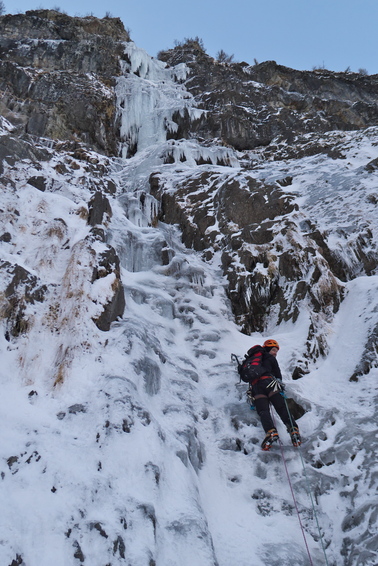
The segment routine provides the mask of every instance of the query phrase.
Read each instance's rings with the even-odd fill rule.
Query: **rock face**
[[[98,263],[95,268],[93,274],[92,283],[99,279],[106,277],[109,275],[115,277],[111,287],[112,292],[110,298],[105,304],[103,310],[100,315],[94,318],[94,320],[98,328],[103,331],[108,331],[112,322],[113,322],[123,315],[125,307],[125,301],[124,292],[120,276],[120,270],[119,259],[115,251],[112,247],[108,246],[99,257]]]
[[[7,15],[0,18],[1,33],[0,44],[1,55],[0,74],[0,88],[3,92],[1,107],[2,114],[22,131],[35,136],[63,140],[81,140],[101,152],[112,155],[117,153],[117,141],[114,130],[115,112],[114,80],[121,72],[121,65],[124,55],[123,43],[130,39],[120,20],[112,18],[97,19],[93,17],[73,18],[52,10],[39,10],[20,15]]]
[[[235,540],[244,542],[240,564],[306,564],[307,558],[290,526],[298,523],[278,455],[260,453],[261,429],[255,412],[241,400],[244,394],[230,360],[230,352],[244,353],[255,341],[274,336],[282,343],[279,360],[287,383],[288,403],[305,434],[303,453],[320,512],[325,545],[334,565],[342,555],[345,565],[376,564],[375,510],[365,500],[376,497],[374,450],[360,449],[375,446],[377,411],[372,399],[378,363],[378,220],[377,77],[323,71],[299,72],[269,62],[258,65],[219,63],[207,55],[197,41],[189,41],[152,59],[132,42],[118,19],[72,18],[51,9],[0,17],[0,347],[5,369],[0,367],[6,443],[1,444],[0,480],[5,500],[1,551],[4,564],[53,563],[59,543],[64,564],[132,564],[164,566],[171,564],[210,566],[233,563]],[[286,451],[315,563],[323,562],[297,454]],[[283,523],[288,545],[270,543]],[[23,507],[23,521],[13,512],[15,500],[32,502]],[[54,529],[34,529],[35,524],[54,525]],[[337,501],[338,517],[328,516]]]
[[[220,252],[222,267],[228,282],[227,288],[237,322],[244,333],[264,332],[268,320],[274,318],[277,324],[287,321],[296,322],[304,304],[311,317],[308,338],[308,356],[313,360],[326,353],[327,347],[323,316],[331,321],[338,309],[343,295],[343,284],[333,275],[332,267],[320,252],[318,244],[312,236],[306,223],[301,230],[298,220],[301,216],[292,194],[282,191],[279,184],[273,185],[260,182],[244,173],[242,178],[233,175],[210,173],[206,172],[182,181],[173,186],[170,179],[170,191],[164,191],[164,176],[151,176],[150,181],[152,194],[161,201],[161,219],[172,224],[179,224],[184,244],[204,253],[209,261],[215,253]],[[293,369],[294,376],[299,377],[304,369],[302,364]]]
[[[5,291],[1,306],[2,315],[7,321],[5,334],[8,341],[11,337],[16,337],[28,331],[29,321],[27,313],[28,309],[28,305],[33,305],[37,302],[42,302],[46,296],[47,286],[42,284],[35,275],[30,274],[26,269],[17,264],[11,264],[3,260],[0,267],[7,274],[9,281]]]
[[[187,93],[177,98],[190,98],[198,110],[193,115],[187,102],[171,115],[171,125],[166,125],[166,138],[171,144],[165,148],[164,162],[173,166],[178,162],[187,164],[194,154],[184,148],[183,140],[197,138],[201,144],[196,148],[195,164],[204,169],[173,182],[160,171],[150,177],[151,194],[160,204],[159,218],[165,222],[180,225],[185,245],[201,252],[209,260],[219,252],[235,319],[245,333],[263,332],[270,320],[296,322],[304,304],[310,315],[306,357],[313,361],[327,350],[322,318],[331,321],[343,297],[343,284],[355,275],[356,269],[370,275],[376,272],[378,262],[371,227],[359,232],[350,244],[356,261],[351,262],[330,245],[330,236],[302,211],[296,202],[295,171],[287,162],[322,155],[335,161],[346,157],[345,146],[326,131],[356,131],[378,124],[377,96],[378,78],[348,73],[333,73],[323,70],[308,72],[285,68],[272,61],[252,66],[245,63],[220,63],[208,56],[198,42],[191,40],[159,55],[175,77],[177,66],[186,65],[187,72],[179,75]],[[112,156],[120,154],[122,136],[133,140],[128,152],[131,156],[139,147],[136,141],[143,125],[130,123],[134,105],[136,79],[142,82],[148,78],[148,65],[140,59],[132,64],[132,51],[124,48],[131,40],[119,19],[73,18],[52,10],[39,10],[20,15],[1,16],[1,37],[0,88],[3,93],[1,107],[3,116],[13,128],[12,135],[3,135],[0,144],[0,157],[12,166],[17,158],[40,162],[51,159],[49,152],[29,142],[34,138],[50,138],[70,152],[72,162],[55,166],[63,174],[85,160],[88,169],[107,172],[88,148]],[[112,212],[105,193],[112,194],[116,186],[109,175],[105,182],[92,182],[88,222],[97,232],[97,238],[106,242],[105,231],[100,226]],[[100,328],[105,328],[123,310],[122,290],[118,288]],[[118,86],[118,109],[114,89],[117,78],[128,69],[134,85],[126,88],[127,96],[122,98]],[[36,172],[26,182],[42,192],[51,187],[51,181]],[[256,174],[261,165],[273,161],[279,171],[273,180]],[[214,172],[206,165],[231,166],[241,166],[242,173]],[[301,375],[308,362],[293,366],[293,376]],[[375,172],[375,160],[366,164],[366,174]],[[114,267],[119,281],[119,268],[115,262]]]
[[[330,244],[330,233],[321,229],[296,203],[295,169],[286,163],[322,155],[335,161],[346,158],[345,144],[326,131],[357,131],[378,123],[377,97],[378,78],[348,73],[331,73],[324,70],[308,72],[285,68],[272,61],[252,66],[245,63],[220,63],[208,56],[196,40],[187,42],[159,55],[175,77],[177,66],[186,65],[187,72],[179,75],[187,94],[198,110],[194,116],[187,103],[173,113],[171,125],[166,125],[166,138],[170,143],[163,152],[165,164],[187,163],[194,155],[192,147],[189,152],[182,140],[197,138],[200,142],[194,158],[199,171],[172,181],[160,171],[150,176],[150,190],[160,209],[155,219],[181,226],[184,244],[201,252],[209,260],[219,253],[235,318],[244,333],[263,332],[273,319],[278,323],[297,320],[303,305],[310,314],[306,359],[314,361],[328,350],[324,320],[331,321],[343,298],[343,284],[358,273],[376,274],[378,261],[371,228],[367,227],[352,238],[347,229],[344,236],[355,259],[351,262]],[[17,158],[41,162],[50,160],[49,152],[30,143],[35,138],[49,138],[70,154],[69,163],[55,165],[62,174],[86,161],[86,169],[107,174],[106,166],[98,164],[98,158],[90,153],[91,149],[112,156],[120,154],[122,136],[133,140],[128,152],[131,156],[138,148],[136,141],[144,125],[130,122],[135,103],[136,81],[148,80],[148,65],[141,60],[131,63],[132,50],[124,50],[130,39],[119,19],[73,18],[52,10],[39,10],[20,15],[2,16],[0,80],[2,114],[13,128],[12,135],[3,135],[0,141],[0,157],[12,166]],[[106,242],[106,231],[99,226],[110,219],[111,207],[104,193],[111,194],[117,189],[109,174],[104,182],[91,182],[88,222],[96,231],[96,237]],[[123,310],[122,288],[118,288],[99,327],[106,328]],[[128,69],[131,82],[126,99],[117,94],[122,109],[120,113],[114,91],[116,79]],[[26,182],[41,191],[48,190],[52,182],[36,171]],[[273,161],[278,172],[273,180],[256,173],[262,165]],[[211,165],[228,166],[237,164],[242,169],[240,174],[211,171]],[[296,377],[307,371],[308,361],[302,361],[291,368]],[[366,164],[366,174],[375,174],[375,160]],[[160,104],[156,97],[151,104],[143,99],[146,108]],[[113,267],[119,281],[119,268],[115,262]]]
[[[156,174],[150,178],[151,192],[162,202],[160,219],[180,225],[185,244],[203,252],[208,259],[216,252],[221,252],[223,269],[228,281],[228,292],[236,319],[245,333],[266,330],[269,320],[295,322],[303,307],[310,313],[307,347],[304,357],[293,369],[293,376],[297,378],[307,371],[308,362],[327,352],[325,321],[330,322],[337,311],[343,296],[343,284],[356,274],[355,269],[370,275],[377,272],[378,258],[376,246],[372,244],[371,228],[367,228],[363,236],[358,227],[349,251],[358,260],[351,262],[329,243],[331,229],[328,233],[318,228],[315,218],[310,220],[296,202],[295,178],[298,170],[289,164],[319,155],[335,160],[346,159],[348,147],[329,131],[357,131],[378,123],[378,107],[376,101],[378,78],[349,73],[333,73],[323,70],[311,71],[297,71],[280,66],[272,61],[252,66],[242,63],[220,63],[208,56],[197,42],[190,40],[174,49],[160,53],[159,57],[169,65],[186,63],[191,71],[184,83],[204,112],[198,120],[192,121],[185,113],[175,116],[178,126],[176,137],[200,136],[204,144],[214,139],[241,152],[240,164],[243,171],[240,175],[209,172],[181,177],[176,184],[162,174]],[[270,161],[275,161],[276,177],[267,182]],[[374,162],[366,165],[368,172],[374,171]],[[263,162],[267,163],[264,174],[259,174]]]
[[[68,272],[81,262],[77,258],[78,253],[88,254],[88,275],[80,283],[105,290],[107,280],[110,290],[102,298],[94,297],[94,303],[103,306],[90,316],[100,330],[107,331],[113,321],[123,314],[125,303],[123,287],[120,281],[119,260],[113,248],[106,245],[104,227],[111,215],[111,208],[105,194],[115,192],[114,184],[106,173],[106,161],[102,164],[94,150],[104,154],[114,155],[118,153],[114,84],[124,61],[124,44],[130,39],[119,19],[73,18],[52,10],[39,10],[20,15],[8,15],[0,18],[1,38],[0,88],[2,92],[1,111],[6,128],[2,130],[0,145],[1,171],[17,166],[21,159],[33,164],[34,174],[25,177],[26,184],[42,192],[59,190],[66,176],[85,187],[88,208],[82,208],[83,219],[87,217],[89,234],[81,240],[81,245],[71,243],[67,217],[52,221],[46,237],[55,236],[65,250],[72,248],[73,252],[67,263]],[[35,300],[42,301],[51,286],[17,264],[6,269],[15,276],[5,292],[3,311],[8,320],[8,336],[15,336],[26,332],[36,317]],[[62,151],[65,157],[54,164],[59,180],[52,178],[48,172],[53,155],[52,146],[56,152]],[[68,295],[74,308],[80,292],[71,290],[74,282],[70,279]],[[13,227],[2,235],[3,240],[15,245],[16,238]],[[63,362],[58,362],[55,383],[63,381]],[[54,318],[65,325],[68,318],[61,313]],[[33,143],[39,138],[52,140],[43,145]],[[62,289],[70,278],[67,271],[63,279]],[[65,357],[69,358],[70,347],[64,347]],[[10,184],[8,171],[7,178],[3,178],[5,185]],[[21,214],[18,223],[28,222]],[[45,172],[41,171],[43,163],[49,164]],[[83,174],[81,180],[75,177],[81,170]],[[50,244],[45,244],[47,257]]]
[[[278,65],[273,60],[252,66],[245,63],[220,63],[209,57],[197,43],[189,41],[174,49],[160,53],[159,57],[171,66],[183,62],[189,66],[191,72],[185,86],[195,97],[199,107],[207,111],[195,125],[179,119],[179,136],[192,134],[209,139],[215,138],[241,151],[270,144],[275,139],[282,139],[292,143],[300,134],[338,130],[355,130],[378,124],[378,109],[377,104],[378,78],[349,73],[332,73],[324,70],[314,71],[297,71]]]

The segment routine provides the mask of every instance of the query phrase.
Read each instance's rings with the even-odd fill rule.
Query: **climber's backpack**
[[[260,345],[256,345],[249,349],[242,363],[238,363],[238,372],[242,381],[249,383],[257,379],[266,373],[266,370],[263,365],[262,362],[264,350]]]

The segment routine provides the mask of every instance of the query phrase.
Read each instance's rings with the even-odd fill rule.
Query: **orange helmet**
[[[269,339],[265,341],[263,345],[264,348],[268,348],[270,349],[274,347],[278,349],[279,351],[279,345],[277,341],[273,339]]]

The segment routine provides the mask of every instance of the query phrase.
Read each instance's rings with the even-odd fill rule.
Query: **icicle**
[[[233,149],[220,146],[204,147],[198,144],[198,142],[191,140],[171,140],[168,142],[167,157],[171,158],[176,163],[180,163],[184,162],[189,166],[195,166],[201,164],[220,165],[234,167],[239,167],[239,164]]]
[[[159,212],[159,204],[157,200],[149,194],[145,194],[144,199],[143,211],[149,226],[155,223]]]
[[[188,71],[186,65],[180,64],[172,69],[166,68],[166,64],[150,57],[143,49],[139,49],[133,42],[125,43],[125,51],[130,63],[123,63],[123,70],[125,75],[118,78],[116,89],[116,93],[120,126],[120,137],[123,143],[120,149],[121,156],[125,158],[152,145],[166,141],[166,131],[177,132],[177,126],[171,117],[178,112],[182,115],[186,111],[192,116],[198,117],[200,112],[197,108],[194,113],[192,109],[193,98],[182,85],[178,84],[175,80],[184,80]]]

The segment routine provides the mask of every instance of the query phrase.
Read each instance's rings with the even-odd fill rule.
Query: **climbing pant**
[[[272,418],[270,410],[270,404],[272,404],[282,421],[288,429],[292,426],[298,426],[289,413],[283,396],[278,392],[273,392],[266,387],[271,383],[272,378],[264,376],[251,386],[254,399],[254,404],[265,432],[275,427]]]

